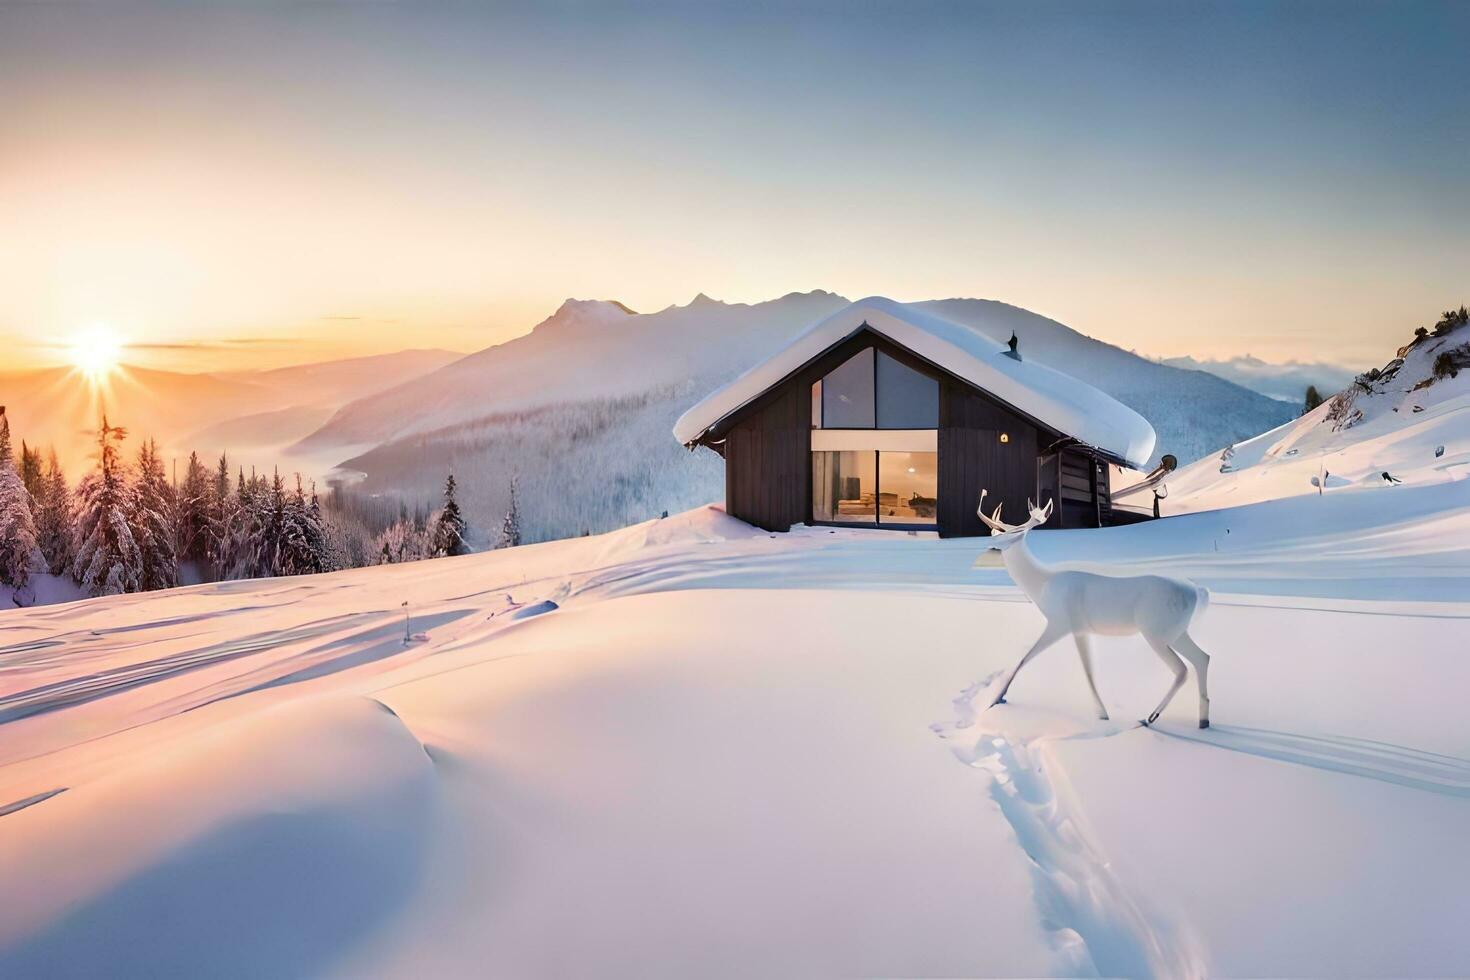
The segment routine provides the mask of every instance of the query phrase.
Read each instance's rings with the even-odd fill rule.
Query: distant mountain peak
[[[688,306],[695,308],[703,306],[720,306],[727,305],[720,301],[716,300],[701,291],[691,300]]]
[[[627,315],[632,315],[637,312],[618,300],[586,300],[574,298],[568,298],[561,305],[550,319],[555,319],[575,314],[594,313],[609,313],[615,310]]]

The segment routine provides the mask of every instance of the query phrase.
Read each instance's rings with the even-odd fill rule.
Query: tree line
[[[428,514],[410,513],[400,504],[398,518],[374,532],[347,507],[324,506],[313,484],[305,485],[298,474],[288,481],[277,469],[269,477],[232,466],[224,453],[210,466],[191,452],[181,481],[170,482],[156,440],[144,440],[130,459],[122,449],[128,432],[103,417],[96,434],[94,467],[74,486],[69,484],[53,448],[45,454],[23,442],[16,457],[4,408],[0,405],[0,584],[11,588],[16,605],[37,573],[69,577],[89,596],[151,591],[179,585],[186,567],[197,582],[306,574],[470,553],[468,526],[457,499],[458,489],[452,473],[444,481],[442,505]],[[521,543],[513,481],[511,504],[494,545],[511,546]]]

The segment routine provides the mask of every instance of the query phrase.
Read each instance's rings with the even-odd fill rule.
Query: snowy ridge
[[[674,425],[674,437],[684,445],[695,443],[708,429],[859,328],[863,324],[939,366],[985,390],[1040,421],[1135,466],[1143,466],[1154,450],[1155,432],[1142,416],[1086,383],[1036,362],[1009,358],[1004,344],[974,329],[957,324],[922,309],[877,296],[858,301],[814,325],[781,350],[690,408]]]
[[[1459,481],[1470,475],[1470,372],[1446,369],[1442,360],[1461,350],[1470,365],[1470,326],[1459,326],[1439,336],[1428,335],[1405,346],[1385,368],[1369,372],[1341,392],[1298,419],[1199,460],[1170,477],[1164,513],[1190,512],[1284,497],[1355,490],[1374,490]],[[1394,506],[1384,497],[1382,507]]]
[[[714,454],[685,452],[668,432],[688,407],[786,344],[804,329],[850,304],[845,298],[818,290],[751,305],[724,303],[705,297],[653,313],[627,315],[620,306],[575,302],[527,335],[485,350],[432,374],[345,407],[305,443],[312,451],[365,476],[362,491],[434,500],[445,472],[456,472],[472,524],[494,527],[505,513],[510,473],[521,476],[524,529],[530,541],[611,530],[663,513],[687,510],[722,494],[723,468]],[[1169,451],[1184,461],[1277,425],[1293,414],[1292,408],[1203,373],[1162,366],[1079,333],[1060,323],[1002,302],[958,299],[910,305],[994,338],[1018,333],[1025,365],[1044,365],[1087,382],[1145,417],[1159,434],[1153,456]]]

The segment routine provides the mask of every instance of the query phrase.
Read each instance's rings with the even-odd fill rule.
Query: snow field
[[[811,529],[769,536],[707,508],[607,535],[416,564],[117,597],[0,614],[0,846],[0,882],[35,901],[0,905],[0,975],[166,975],[511,976],[1464,974],[1470,958],[1459,897],[1470,868],[1462,829],[1470,815],[1470,727],[1459,704],[1470,679],[1461,641],[1470,602],[1419,595],[1411,563],[1428,555],[1451,584],[1470,572],[1459,510],[1428,488],[1398,488],[1423,504],[1422,536],[1363,528],[1358,494],[1278,503],[1102,532],[1036,534],[1041,557],[1096,561],[1101,547],[1133,568],[1190,573],[1217,591],[1195,634],[1212,658],[1212,730],[1194,729],[1192,699],[1179,697],[1154,730],[1134,727],[1169,683],[1157,659],[1136,637],[1094,640],[1098,684],[1114,721],[1096,722],[1074,650],[1063,642],[1026,668],[1003,707],[975,712],[986,684],[1030,645],[1042,620],[998,568],[972,569],[983,541]],[[1226,526],[1243,530],[1239,551],[1206,548]],[[427,642],[402,645],[404,599]]]

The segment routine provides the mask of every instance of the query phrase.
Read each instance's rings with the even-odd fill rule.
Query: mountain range
[[[614,300],[570,300],[524,335],[467,355],[441,350],[416,350],[260,371],[183,374],[129,368],[115,376],[105,406],[113,423],[159,440],[167,456],[182,457],[194,449],[210,460],[223,450],[244,467],[277,465],[318,479],[332,472],[371,492],[424,503],[437,499],[446,473],[456,473],[467,513],[485,540],[492,538],[507,508],[514,478],[524,538],[536,540],[604,530],[722,498],[723,466],[711,452],[688,453],[669,432],[682,410],[780,347],[809,325],[848,304],[843,296],[816,289],[754,304],[723,303],[701,294],[687,304],[641,314]],[[988,299],[946,299],[915,304],[984,333],[1001,345],[1014,333],[1022,354],[1092,383],[1144,415],[1159,433],[1155,459],[1169,452],[1185,463],[1293,419],[1297,408],[1203,371],[1151,361],[1025,309]],[[55,443],[72,470],[86,462],[91,428],[74,420],[95,418],[101,409],[78,378],[57,370],[0,376],[0,403],[7,403],[17,435],[35,443]]]
[[[816,289],[757,304],[728,304],[700,295],[689,303],[642,315],[612,301],[571,300],[526,334],[344,406],[294,449],[316,455],[370,445],[371,449],[345,456],[342,467],[359,475],[365,491],[431,498],[448,470],[457,474],[470,516],[482,525],[495,524],[508,505],[510,479],[518,480],[522,526],[531,540],[600,531],[723,496],[721,461],[710,452],[687,453],[669,435],[673,421],[690,404],[769,354],[807,326],[849,303],[844,297]],[[1185,462],[1280,424],[1296,415],[1296,408],[1210,374],[1153,362],[1019,307],[991,300],[951,299],[916,303],[1004,342],[1014,331],[1022,354],[1087,380],[1149,418],[1159,435],[1155,459],[1167,452]]]

